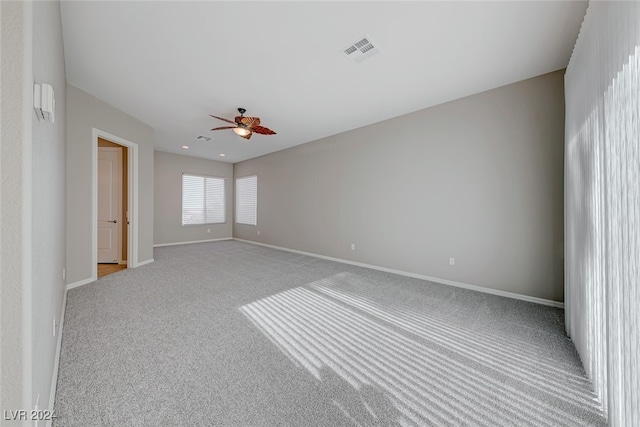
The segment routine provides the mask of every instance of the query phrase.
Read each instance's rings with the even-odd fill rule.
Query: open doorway
[[[98,136],[98,225],[97,238],[98,263],[97,270],[98,278],[125,269],[127,265],[128,237],[128,147],[107,140]]]
[[[93,170],[92,189],[93,199],[92,268],[92,280],[128,268],[138,267],[137,254],[138,241],[137,228],[137,220],[138,216],[137,201],[138,145],[129,141],[95,128],[93,128]]]

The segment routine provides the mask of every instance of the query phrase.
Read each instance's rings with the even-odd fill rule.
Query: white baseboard
[[[564,303],[556,301],[535,297],[504,291],[484,287],[470,284],[413,273],[393,269],[374,265],[327,256],[317,254],[258,242],[235,238],[234,240],[281,250],[305,255],[337,262],[386,272],[433,282],[480,292],[544,305],[561,308],[564,308]]]
[[[193,241],[189,241],[172,243],[154,244],[153,247],[162,247],[171,246],[182,245],[198,243],[213,242],[218,241],[233,240],[232,236],[227,238],[222,238],[212,239]]]
[[[61,349],[61,345],[67,298],[67,289],[65,289],[63,297],[63,302],[59,320],[57,335],[57,340],[52,377],[49,400],[47,409],[53,413],[55,401],[55,396],[57,388],[57,382]],[[47,427],[51,427],[52,423],[52,419],[49,419],[46,424]]]
[[[74,288],[88,284],[93,282],[97,280],[96,278],[90,278],[82,280],[69,284],[66,285],[66,289],[67,291]]]
[[[96,278],[90,278],[82,280],[66,285],[66,289],[67,291],[71,289],[91,283],[96,281],[98,279]],[[153,258],[147,260],[137,263],[139,264],[135,267],[138,267],[155,262]]]
[[[149,264],[154,262],[154,259],[152,258],[138,263],[136,267],[138,267]]]

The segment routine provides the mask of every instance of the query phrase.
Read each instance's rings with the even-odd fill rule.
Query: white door
[[[120,259],[121,214],[122,168],[122,149],[115,147],[98,147],[98,263],[118,263]]]

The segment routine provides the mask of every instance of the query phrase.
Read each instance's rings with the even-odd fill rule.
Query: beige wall
[[[27,5],[21,2],[4,2],[0,3],[0,49],[2,53],[0,64],[0,111],[1,115],[0,138],[0,176],[12,178],[0,180],[0,361],[0,411],[18,408],[31,409],[31,391],[24,378],[31,373],[31,365],[23,356],[30,348],[30,331],[28,323],[24,321],[28,311],[24,290],[26,278],[23,269],[27,260],[23,259],[23,250],[27,239],[24,232],[25,222],[23,205],[25,197],[23,190],[25,156],[23,150],[26,144],[31,144],[31,140],[25,141],[31,128],[31,121],[26,127],[23,123],[25,116],[23,86],[31,80],[31,70],[25,67],[25,58],[29,53],[29,41],[25,39],[25,26],[30,25],[26,20],[32,18],[23,12]]]
[[[66,263],[65,225],[66,209],[66,154],[66,122],[65,118],[66,92],[66,82],[60,10],[60,2],[34,2],[33,41],[33,81],[51,84],[54,88],[56,103],[55,124],[33,120],[33,173],[32,258],[33,338],[33,399],[39,396],[41,408],[47,407],[50,401],[50,392],[58,337],[52,334],[53,316],[59,326],[64,294],[65,282],[62,276],[62,270]]]
[[[235,177],[258,174],[258,227],[234,224],[234,237],[285,247],[518,294],[559,301],[563,301],[563,141],[564,135],[563,70],[545,75],[233,165]],[[455,257],[455,266],[449,266],[449,257]],[[356,243],[356,251],[350,251],[350,243]]]
[[[2,171],[0,209],[1,230],[0,251],[1,260],[0,383],[0,410],[33,409],[38,398],[40,409],[51,409],[50,391],[54,377],[54,364],[58,334],[54,337],[52,331],[54,316],[59,324],[63,304],[64,284],[62,273],[65,263],[65,73],[59,2],[0,2],[2,67],[1,77],[2,119],[0,167]],[[38,120],[33,109],[33,82],[51,84],[55,92],[56,104],[55,124]]]
[[[153,259],[153,150],[154,132],[151,127],[114,108],[72,85],[67,85],[67,233],[67,283],[71,284],[90,279],[92,274],[92,143],[92,129],[95,128],[138,145],[138,262],[143,262]]]
[[[231,164],[186,156],[155,151],[154,180],[155,195],[154,200],[154,244],[164,244],[206,240],[232,237],[233,168]],[[182,188],[182,173],[192,173],[225,178],[226,206],[226,223],[186,226],[181,226]]]

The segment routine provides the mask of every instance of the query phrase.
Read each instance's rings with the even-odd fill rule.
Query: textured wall
[[[563,138],[564,132],[563,73],[558,71],[275,153],[233,165],[235,177],[258,174],[258,227],[234,224],[234,237],[475,285],[556,301],[563,301]],[[455,257],[456,266],[449,266],[449,257]],[[356,243],[356,251],[350,251],[350,243]]]
[[[232,237],[233,187],[233,165],[226,163],[155,151],[154,182],[155,193],[154,198],[154,244],[175,243]],[[225,188],[226,196],[226,223],[191,226],[181,226],[182,190],[182,172],[226,178]],[[206,229],[212,230],[209,234]]]
[[[92,129],[95,128],[137,144],[139,153],[138,188],[138,240],[138,261],[143,262],[153,258],[153,148],[154,132],[152,128],[83,91],[71,85],[67,85],[67,263],[67,283],[73,283],[92,278],[92,190],[91,186],[92,174]]]
[[[0,284],[0,411],[23,408],[23,391],[30,392],[23,387],[23,375],[30,371],[30,367],[23,358],[24,346],[29,344],[25,341],[25,331],[29,333],[27,326],[23,324],[23,247],[24,243],[23,218],[23,141],[26,129],[23,125],[23,84],[31,77],[24,67],[24,48],[25,50],[23,4],[19,2],[0,2],[0,49],[2,53],[0,64],[0,89],[1,93],[0,116],[2,125],[0,129],[0,231]]]
[[[32,133],[32,201],[32,297],[33,377],[33,397],[39,395],[41,408],[46,408],[49,402],[57,340],[52,333],[53,317],[59,325],[65,286],[61,271],[65,265],[66,244],[65,221],[66,207],[65,180],[65,102],[66,84],[62,34],[59,2],[33,2],[33,77],[35,82],[52,84],[55,93],[56,105],[55,124],[37,120],[33,112]]]

